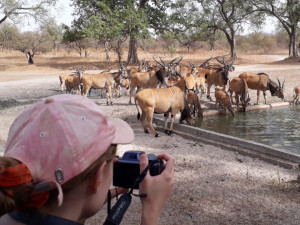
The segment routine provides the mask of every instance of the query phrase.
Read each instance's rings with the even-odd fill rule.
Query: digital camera
[[[114,163],[113,176],[113,185],[119,187],[130,188],[139,189],[139,184],[138,184],[133,187],[135,181],[138,176],[139,176],[140,172],[140,155],[146,153],[142,151],[128,151],[124,153],[123,157],[119,158],[118,162]],[[160,174],[163,171],[164,167],[163,161],[153,154],[147,154],[149,162],[149,164],[153,164],[152,165],[149,170],[151,176],[155,176]]]

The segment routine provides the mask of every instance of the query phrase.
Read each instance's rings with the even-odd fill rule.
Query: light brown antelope
[[[145,133],[149,133],[147,126],[148,126],[153,134],[158,137],[157,131],[153,128],[152,121],[153,117],[153,113],[164,114],[165,120],[165,124],[164,128],[166,134],[171,135],[173,131],[175,118],[178,111],[181,111],[180,123],[186,120],[188,124],[194,124],[195,122],[193,118],[191,117],[190,110],[184,96],[185,96],[185,87],[184,80],[180,80],[176,85],[172,87],[164,88],[144,89],[138,92],[135,96],[135,104],[137,108],[138,113],[137,118],[141,123]],[[167,126],[170,112],[171,114],[171,124],[169,130]],[[138,104],[142,112],[141,116],[137,105]]]
[[[232,102],[232,97],[233,91],[235,94],[235,102],[237,107],[239,107],[239,95],[240,97],[241,103],[243,111],[244,113],[246,110],[246,108],[250,100],[248,90],[248,86],[246,80],[242,78],[236,77],[229,82],[229,88],[231,100]]]
[[[146,72],[150,66],[149,61],[144,62],[146,61],[143,58],[143,60],[139,62],[139,66],[133,66],[129,68],[127,68],[127,72],[129,77],[130,78],[133,73],[140,72]]]
[[[201,92],[201,96],[200,97],[202,97],[202,95],[206,93],[206,80],[205,78],[206,74],[210,74],[211,72],[211,71],[210,67],[209,62],[212,58],[211,56],[210,58],[206,60],[200,65],[199,64],[198,71],[195,77],[195,90],[198,94],[200,88]]]
[[[158,67],[158,69],[151,69],[146,72],[140,72],[134,73],[131,75],[130,82],[129,102],[130,105],[132,103],[131,98],[132,94],[136,87],[138,89],[137,91],[142,88],[154,88],[158,86],[160,84],[165,84],[165,80],[169,75],[170,74],[169,69],[169,64],[161,63],[158,62],[154,59],[161,67]]]
[[[120,84],[116,84],[115,82],[114,89],[114,96],[117,97],[121,97],[121,95],[122,87],[126,89],[126,91],[125,95],[128,96],[129,96],[130,81],[129,78],[125,78],[127,79],[122,79],[120,82]]]
[[[66,93],[70,93],[70,95],[73,89],[76,94],[81,94],[82,84],[82,77],[85,71],[82,67],[81,71],[80,69],[76,69],[76,75],[70,75],[65,78],[65,81]]]
[[[68,77],[71,76],[77,76],[79,75],[79,71],[81,71],[77,68],[74,70],[76,71],[70,74],[60,74],[59,77],[60,82],[60,86],[62,93],[64,90],[65,82]],[[84,68],[80,69],[83,70],[83,69]]]
[[[296,86],[293,91],[293,95],[294,93],[293,97],[294,97],[293,101],[293,105],[299,104],[298,103],[300,96],[300,86]]]
[[[195,116],[196,113],[197,115],[197,117],[202,117],[203,119],[203,113],[205,109],[206,108],[202,108],[200,102],[199,98],[195,92],[193,91],[188,91],[187,94],[186,99],[188,104],[190,108],[190,110],[193,116]]]
[[[284,85],[285,81],[284,80],[282,86],[281,84],[278,78],[277,77],[278,83],[278,84],[271,80],[268,75],[264,73],[260,73],[256,74],[246,72],[241,74],[240,73],[239,77],[245,79],[247,83],[249,89],[257,90],[257,105],[259,102],[260,91],[262,91],[264,96],[265,104],[267,104],[266,101],[266,91],[268,90],[270,91],[272,96],[276,96],[279,98],[284,99]]]
[[[224,88],[217,87],[215,91],[216,105],[217,107],[218,103],[220,107],[226,112],[226,108],[230,112],[233,117],[234,115],[234,114],[232,110],[232,104],[231,99],[227,92],[224,89]]]
[[[127,73],[126,69],[123,69],[126,67],[120,68],[122,69],[117,72],[113,73],[109,72],[105,72],[98,74],[86,74],[82,77],[83,91],[83,95],[86,97],[91,87],[92,88],[97,89],[104,89],[105,87],[106,93],[107,103],[109,106],[109,99],[111,105],[113,104],[112,97],[112,88],[117,81],[127,77]]]
[[[207,85],[207,98],[211,100],[210,93],[210,89],[212,85],[218,86],[220,87],[224,87],[227,85],[229,78],[229,72],[234,70],[233,64],[235,59],[234,58],[230,64],[227,64],[223,59],[223,62],[217,59],[218,61],[224,65],[223,67],[214,69],[211,69],[209,73],[205,73],[205,77]]]

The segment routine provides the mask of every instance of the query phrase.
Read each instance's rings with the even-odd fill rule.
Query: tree
[[[100,40],[104,41],[104,43],[115,41],[120,43],[124,38],[129,38],[129,48],[128,52],[127,63],[138,63],[137,48],[137,43],[138,39],[143,39],[149,37],[149,32],[148,28],[152,28],[156,32],[163,29],[163,22],[166,17],[166,10],[169,4],[169,0],[162,0],[158,1],[154,0],[99,0],[95,1],[81,0],[73,0],[75,8],[75,13],[78,17],[73,23],[73,26],[82,31],[89,36],[91,36]]]
[[[85,58],[89,57],[88,56],[88,48],[95,47],[96,45],[95,39],[87,37],[83,32],[79,31],[76,29],[71,28],[67,26],[64,26],[63,37],[63,42],[67,43],[69,46],[71,48],[78,52],[81,58],[82,56],[83,50],[85,54]]]
[[[207,30],[208,32],[206,21],[202,17],[197,8],[194,1],[188,0],[189,1],[178,0],[174,1],[171,7],[172,10],[169,17],[169,22],[168,29],[165,33],[164,36],[175,39],[183,46],[189,50],[194,47],[196,42],[200,40],[205,40],[207,37]]]
[[[8,24],[0,24],[0,50],[2,50],[4,48],[9,48],[13,47],[15,40],[19,33],[18,29],[16,26]]]
[[[49,34],[51,37],[53,44],[53,48],[56,52],[57,51],[59,43],[61,43],[63,39],[63,25],[57,25],[56,21],[52,18],[49,19],[44,21],[43,21],[40,27],[40,30],[45,32]]]
[[[1,0],[0,5],[0,24],[2,23],[9,18],[13,21],[17,21],[19,18],[28,17],[32,17],[36,20],[38,21],[42,21],[48,13],[48,7],[54,5],[56,5],[55,4],[57,0],[42,0],[35,2],[37,1],[17,0]]]
[[[263,19],[262,15],[256,12],[252,5],[247,2],[249,1],[237,0],[200,0],[202,6],[204,11],[204,14],[207,18],[208,27],[214,30],[217,29],[224,33],[228,42],[230,46],[230,54],[232,58],[236,55],[235,51],[236,33],[243,30],[242,26],[245,22],[250,21],[258,26],[262,23]],[[257,14],[254,16],[253,14]]]
[[[43,53],[48,52],[52,50],[52,45],[51,38],[47,33],[43,32],[25,32],[20,34],[15,43],[15,49],[20,51],[26,54],[28,60],[28,64],[33,64],[33,58],[36,54],[41,52]]]
[[[288,0],[284,1],[280,0],[265,0],[261,1],[253,0],[251,2],[256,8],[256,9],[267,13],[267,14],[275,17],[283,27],[287,33],[289,37],[289,57],[298,57],[299,55],[297,47],[297,32],[298,26],[300,22],[300,4],[299,0]]]

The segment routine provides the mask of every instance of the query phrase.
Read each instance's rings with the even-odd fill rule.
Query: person
[[[109,117],[93,102],[87,98],[80,96],[62,94],[43,99],[29,107],[17,117],[10,128],[6,145],[4,156],[0,157],[0,224],[41,224],[45,225],[56,224],[84,224],[87,219],[97,213],[106,202],[111,185],[113,173],[113,164],[116,159],[117,145],[122,144],[130,144],[134,139],[134,134],[130,126],[123,120]],[[159,224],[160,213],[173,187],[175,159],[167,154],[161,154],[157,156],[165,162],[165,168],[162,173],[156,176],[150,176],[148,171],[139,188],[140,193],[147,193],[146,197],[140,198],[142,207],[141,218],[141,225]],[[140,172],[148,166],[148,159],[145,153],[140,156]],[[120,187],[110,191],[112,198],[129,190]]]

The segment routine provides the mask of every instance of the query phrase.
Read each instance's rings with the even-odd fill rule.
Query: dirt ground
[[[168,136],[162,133],[157,139],[151,134],[145,134],[136,117],[136,106],[128,104],[128,97],[124,95],[120,98],[114,99],[114,106],[105,105],[106,100],[94,95],[91,99],[97,103],[108,115],[121,118],[128,122],[132,127],[135,133],[135,140],[131,145],[119,146],[118,152],[121,156],[126,150],[142,150],[148,153],[158,154],[165,152],[172,155],[176,158],[175,178],[175,187],[162,212],[160,221],[160,225],[225,224],[261,224],[265,225],[284,224],[300,224],[300,187],[297,181],[299,169],[290,170],[253,158],[248,157],[210,145],[185,139],[175,134]],[[24,64],[12,67],[12,58],[0,57],[0,153],[4,151],[6,140],[10,126],[15,118],[29,105],[44,97],[60,94],[58,74],[70,71],[71,65],[54,67],[42,66],[38,63],[31,66]],[[230,74],[234,77],[243,72],[267,72],[274,81],[278,77],[282,82],[285,77],[285,101],[291,101],[293,87],[300,84],[300,60],[275,62],[284,59],[284,55],[254,56],[243,56],[236,65],[236,70]],[[122,224],[139,224],[140,216],[140,200],[134,197],[133,202],[123,220]],[[102,224],[106,215],[106,206],[86,223],[90,225]],[[268,102],[280,102],[281,100],[268,94]],[[250,91],[252,105],[256,100],[256,91]],[[201,104],[208,104],[203,96]]]

